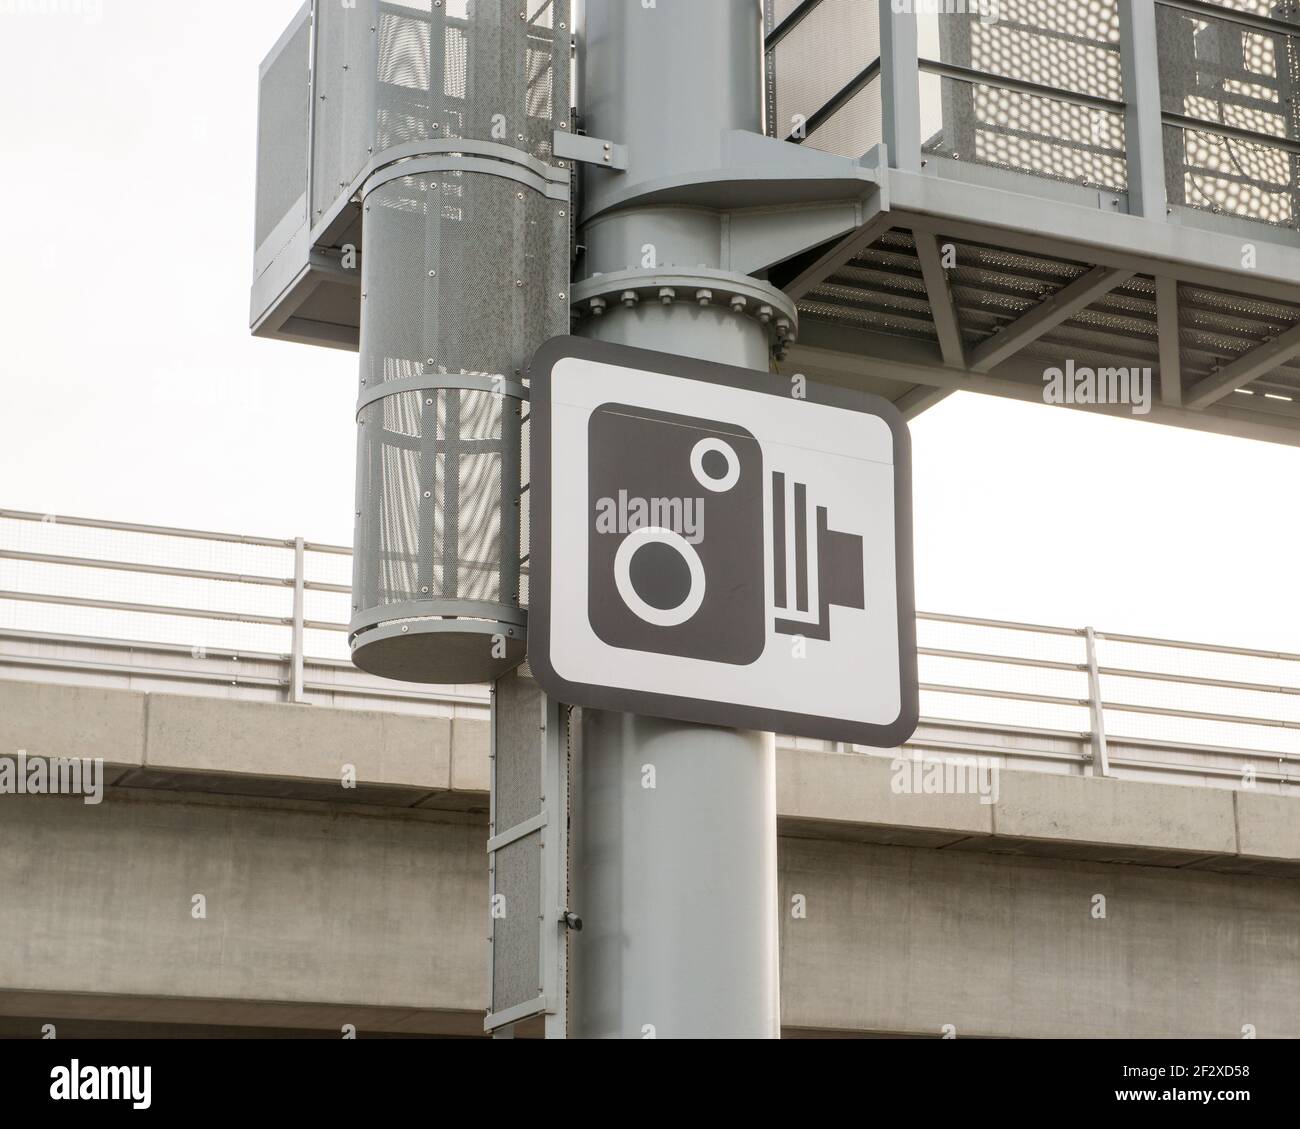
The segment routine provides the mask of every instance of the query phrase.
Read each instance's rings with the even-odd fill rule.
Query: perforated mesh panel
[[[374,190],[366,198],[361,359],[364,394],[396,381],[422,378],[445,384],[487,382],[497,391],[460,388],[404,389],[370,403],[361,412],[354,595],[360,615],[391,605],[453,600],[498,605],[504,615],[526,603],[520,563],[527,554],[525,479],[527,462],[520,435],[526,406],[505,387],[520,382],[526,362],[542,342],[567,330],[568,207],[506,177],[450,171],[398,178]]]
[[[1205,128],[1167,126],[1165,132],[1167,188],[1171,202],[1285,226],[1297,226],[1300,207],[1300,35],[1274,31],[1158,4],[1157,14],[1161,51],[1162,108],[1165,112],[1205,123]],[[1252,12],[1295,20],[1295,11],[1279,7],[1277,12]]]
[[[769,88],[769,132],[782,138],[790,136],[797,123],[796,117],[811,118],[880,55],[879,5],[858,0],[824,0],[767,54],[771,84]],[[858,116],[851,119],[858,132],[841,124],[841,132],[851,136],[838,146],[858,158],[880,140],[877,119],[875,137],[865,132],[866,122]],[[769,28],[784,19],[795,5],[788,2],[776,2],[769,10]],[[835,145],[822,144],[821,148],[836,149]]]
[[[923,151],[938,156],[1006,169],[1047,178],[1122,191],[1127,189],[1124,118],[1121,113],[986,84],[925,73],[920,75]]]
[[[1065,91],[1118,100],[1124,99],[1119,46],[1118,0],[1074,0],[1070,3],[1051,3],[1040,0],[997,0],[995,19],[968,14],[917,11],[918,53],[922,59],[962,66],[982,73],[1033,83]]]
[[[375,60],[378,0],[357,0],[355,8],[338,3],[317,3],[312,170],[312,211],[314,223],[325,214],[361,171],[369,157],[374,138]]]
[[[301,204],[307,185],[308,118],[310,101],[310,23],[304,15],[301,24],[262,76],[259,87],[258,151],[255,221],[255,246],[259,249],[290,211]],[[306,209],[302,206],[300,219],[306,219]]]
[[[362,412],[358,474],[361,513],[355,562],[354,597],[366,608],[422,600],[448,599],[515,602],[517,563],[503,548],[503,510],[514,507],[515,491],[504,490],[502,475],[503,443],[518,427],[511,400],[491,393],[467,390],[411,391],[370,403]]]
[[[567,207],[505,177],[447,171],[400,178],[378,188],[366,198],[363,291],[366,295],[361,346],[362,378],[368,386],[436,371],[502,374],[516,380],[531,353],[547,338],[566,331],[568,319]]]
[[[406,143],[462,138],[508,145],[547,162],[552,158],[552,132],[568,121],[570,101],[570,42],[572,31],[569,0],[523,0],[505,6],[498,0],[402,0],[395,2],[360,1],[354,10],[323,4],[318,35],[315,175],[312,206],[318,217],[327,212],[345,186],[350,186],[372,156]]]

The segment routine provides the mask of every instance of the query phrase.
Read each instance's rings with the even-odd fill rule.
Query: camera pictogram
[[[831,529],[828,508],[817,504],[807,485],[782,469],[768,470],[765,448],[748,429],[733,423],[611,403],[595,408],[590,420],[588,614],[592,629],[602,641],[616,648],[745,666],[758,661],[768,644],[769,632],[829,641],[831,606],[864,608],[863,538]]]

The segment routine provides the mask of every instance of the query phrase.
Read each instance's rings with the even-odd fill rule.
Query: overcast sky
[[[355,355],[251,339],[247,330],[252,261],[257,67],[299,5],[298,0],[101,0],[81,0],[91,16],[7,14],[42,0],[0,0],[0,200],[6,220],[0,363],[0,508],[349,543],[353,531]],[[1300,651],[1297,563],[1300,558],[1300,450],[972,395],[958,395],[914,422],[917,604],[927,610]],[[79,0],[50,0],[50,7],[77,8]]]

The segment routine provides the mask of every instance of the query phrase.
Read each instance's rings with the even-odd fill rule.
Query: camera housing
[[[739,665],[751,665],[763,654],[766,638],[763,453],[756,436],[738,425],[609,402],[597,408],[590,418],[588,613],[591,628],[602,641],[617,648]]]

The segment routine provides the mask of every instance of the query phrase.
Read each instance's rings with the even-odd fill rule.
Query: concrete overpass
[[[481,687],[418,687],[379,682],[350,667],[330,630],[331,608],[346,600],[346,548],[0,513],[0,756],[104,758],[109,788],[98,807],[74,797],[0,795],[0,1034],[190,1034],[285,1031],[335,1037],[350,1023],[363,1034],[480,1034],[487,997],[487,698]],[[1300,656],[933,614],[920,620],[923,724],[905,750],[848,749],[779,737],[782,1019],[786,1035],[1214,1037],[1300,1037]],[[895,757],[978,758],[998,770],[996,798],[899,789]],[[277,579],[272,554],[297,566]]]
[[[0,1032],[37,1036],[45,1022],[65,1030],[164,1031],[221,1027],[424,1034],[478,1034],[486,998],[487,724],[483,721],[8,680],[0,682],[0,747],[34,755],[104,757],[112,784],[101,807],[74,797],[0,797]],[[1300,830],[1295,795],[1021,770],[1002,772],[998,804],[981,804],[977,795],[898,795],[888,756],[800,749],[786,744],[780,756],[783,1025],[788,1033],[939,1035],[948,1024],[961,1036],[1238,1037],[1248,1023],[1263,1036],[1300,1037]],[[985,745],[997,735],[926,725],[914,745],[938,751],[964,736]],[[357,790],[339,784],[345,764],[357,766]],[[191,915],[196,893],[206,897],[206,920]],[[1105,897],[1105,918],[1094,917],[1097,894]]]

